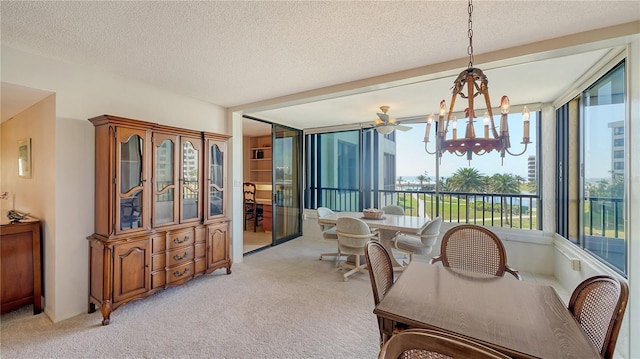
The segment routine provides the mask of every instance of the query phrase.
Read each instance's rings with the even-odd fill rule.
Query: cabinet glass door
[[[153,169],[154,173],[154,180],[153,189],[154,193],[153,212],[153,226],[177,223],[177,217],[179,210],[176,195],[177,172],[176,169],[177,157],[178,136],[174,136],[161,134],[154,134],[154,165]]]
[[[207,194],[209,202],[207,217],[208,218],[224,215],[224,190],[225,184],[224,162],[225,142],[212,140],[207,140],[207,146],[208,150],[207,157],[208,172],[207,185]]]
[[[181,181],[181,222],[192,220],[198,220],[200,217],[200,187],[199,183],[200,171],[200,139],[182,138]]]
[[[120,128],[117,130],[118,148],[117,161],[118,165],[117,182],[118,194],[116,200],[117,216],[118,220],[116,226],[118,232],[128,231],[143,228],[146,224],[144,199],[144,183],[146,180],[144,164],[144,144],[145,132],[128,129]]]

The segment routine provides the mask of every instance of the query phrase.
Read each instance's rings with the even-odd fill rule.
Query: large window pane
[[[424,147],[425,123],[411,123],[412,131],[396,132],[396,171],[397,175],[395,189],[398,194],[398,204],[404,207],[406,212],[430,217],[441,216],[445,222],[466,223],[524,229],[540,229],[538,182],[539,173],[538,152],[538,133],[540,113],[535,111],[530,112],[530,142],[526,150],[522,143],[523,129],[522,113],[514,110],[508,117],[512,152],[521,155],[517,156],[508,154],[502,159],[499,152],[494,151],[481,155],[474,155],[470,162],[465,155],[461,157],[445,152],[440,159],[434,154],[428,154]],[[435,147],[434,128],[431,128],[427,151],[434,153]],[[494,120],[498,125],[501,119],[496,115]],[[476,135],[483,133],[478,126]],[[436,183],[440,185],[436,194]]]
[[[626,160],[625,141],[626,116],[625,69],[624,63],[621,63],[583,93],[583,116],[582,120],[583,136],[583,192],[582,245],[588,250],[622,272],[626,274],[626,248],[624,223],[625,193],[625,164]]]
[[[361,163],[359,150],[360,146],[360,130],[345,131],[317,134],[307,136],[308,173],[307,180],[307,205],[314,207],[324,206],[339,211],[358,211],[360,200],[360,173]]]

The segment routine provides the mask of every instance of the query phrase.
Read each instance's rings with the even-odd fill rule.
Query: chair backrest
[[[401,215],[405,215],[405,212],[403,208],[399,206],[395,205],[390,205],[383,207],[381,210],[386,214]]]
[[[491,231],[484,227],[473,225],[465,224],[450,228],[443,236],[440,255],[444,266],[459,269],[499,276],[503,276],[505,272],[507,265],[506,251],[500,239]]]
[[[345,246],[355,249],[361,249],[363,252],[367,241],[372,237],[370,229],[366,223],[360,219],[349,217],[342,217],[337,219],[336,231],[338,238],[339,246],[341,247]],[[352,253],[344,252],[348,254],[354,254]]]
[[[379,354],[378,359],[403,359],[444,358],[465,358],[488,359],[506,359],[510,357],[495,350],[473,341],[458,336],[430,330],[420,329],[409,329],[393,335],[383,346]]]
[[[418,234],[421,240],[424,245],[432,246],[437,238],[440,232],[440,228],[442,224],[442,218],[439,216],[434,219],[428,222],[424,225],[418,230]]]
[[[393,266],[388,251],[377,241],[368,241],[365,248],[365,257],[371,282],[374,300],[374,304],[377,305],[384,297],[394,283],[394,277]]]
[[[328,216],[334,214],[335,212],[330,209],[326,207],[318,207],[317,210],[317,214],[319,218]]]
[[[608,359],[613,357],[617,338],[628,299],[628,287],[626,283],[610,276],[604,275],[599,275],[587,279],[577,286],[573,292],[569,302],[568,309],[574,316],[603,358]]]
[[[243,185],[244,200],[245,204],[248,203],[254,203],[256,202],[255,198],[256,190],[256,186],[254,183],[248,182],[244,182]]]
[[[320,228],[323,233],[322,234],[325,239],[337,240],[337,235],[335,232],[335,226],[331,225],[321,224],[319,223]],[[324,207],[319,207],[316,209],[318,218],[326,217],[335,213],[335,212],[328,208]]]

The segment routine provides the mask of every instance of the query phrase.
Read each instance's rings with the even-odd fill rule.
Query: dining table
[[[338,218],[347,217],[358,218],[365,222],[370,228],[378,230],[380,243],[384,246],[388,253],[392,253],[393,240],[397,232],[417,235],[417,231],[423,226],[431,220],[428,216],[423,217],[402,215],[385,214],[380,218],[374,218],[364,217],[363,212],[357,212],[346,211],[342,212],[335,212],[329,216],[318,217],[318,223],[324,225],[336,225]],[[404,266],[397,261],[395,257],[391,255],[391,260],[395,271],[404,270]]]
[[[425,262],[412,261],[373,311],[382,322],[381,329],[384,340],[390,338],[398,324],[411,328],[423,328],[461,336],[480,343],[514,358],[601,358],[597,350],[563,302],[553,287],[537,283],[455,269]]]

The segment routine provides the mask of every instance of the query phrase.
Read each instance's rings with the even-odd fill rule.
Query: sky
[[[530,112],[530,143],[525,153],[520,156],[505,155],[503,166],[499,152],[493,151],[481,156],[474,155],[470,165],[465,156],[459,157],[454,154],[446,153],[442,155],[440,167],[440,177],[449,177],[460,168],[472,167],[477,169],[483,174],[488,176],[498,173],[502,174],[507,173],[521,176],[526,179],[528,175],[528,155],[536,155],[538,112]],[[427,177],[431,177],[431,180],[435,180],[435,155],[430,155],[425,152],[423,139],[425,134],[426,123],[417,123],[406,125],[413,128],[405,132],[396,130],[396,172],[398,177],[402,177],[406,179],[420,175],[427,171]],[[522,143],[523,129],[522,115],[518,113],[509,115],[509,129],[511,141],[511,151],[515,153],[523,152],[524,146]],[[475,120],[475,131],[478,138],[484,134],[482,118]],[[432,125],[428,150],[432,153],[435,149],[435,125]],[[467,119],[459,119],[458,126],[459,137],[463,137]],[[499,115],[494,117],[497,132],[500,119]]]

